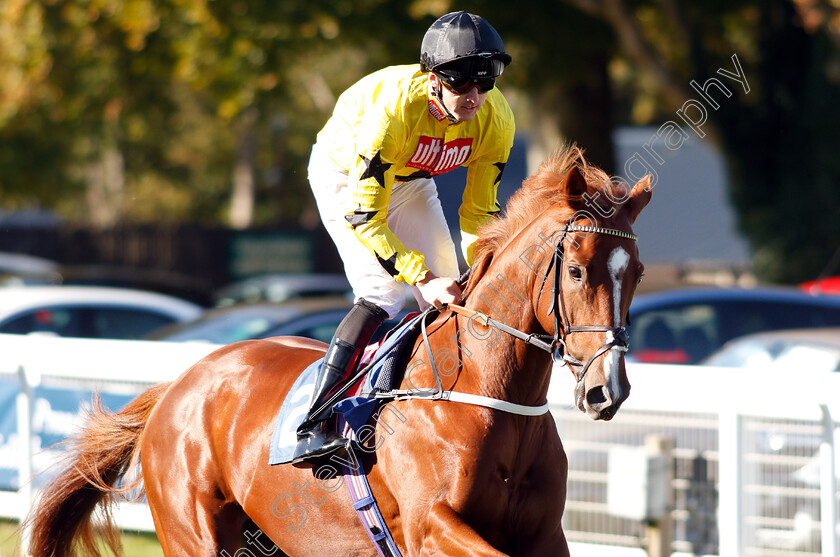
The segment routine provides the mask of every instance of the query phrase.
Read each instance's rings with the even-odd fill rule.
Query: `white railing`
[[[607,456],[614,447],[643,447],[648,434],[674,438],[673,475],[669,482],[674,495],[669,515],[674,521],[674,554],[717,554],[724,557],[775,556],[837,557],[837,417],[840,413],[840,374],[814,374],[802,369],[783,374],[691,366],[629,365],[628,372],[633,388],[630,398],[612,422],[593,422],[571,406],[573,385],[569,371],[561,367],[554,375],[549,401],[570,461],[567,511],[563,522],[575,555],[645,555],[640,547],[648,543],[645,525],[612,516],[605,498],[608,481]],[[0,480],[10,452],[17,453],[22,489],[0,492],[0,515],[15,518],[25,515],[32,500],[30,478],[50,462],[40,450],[48,433],[74,421],[66,410],[51,409],[39,399],[39,389],[55,388],[83,390],[82,401],[90,391],[114,392],[130,399],[151,384],[172,380],[217,346],[203,344],[92,340],[0,335],[0,388],[14,389],[18,432],[0,432]],[[126,506],[118,519],[135,530],[152,527],[147,508]],[[704,546],[694,539],[699,528],[706,537]],[[0,425],[5,399],[0,389]],[[706,516],[698,511],[698,500],[704,501]]]
[[[89,403],[93,392],[111,393],[121,397],[126,402],[153,384],[173,380],[200,359],[219,346],[202,343],[176,343],[59,338],[34,335],[0,335],[0,394],[17,390],[15,397],[0,397],[0,426],[11,423],[11,416],[15,416],[16,428],[12,431],[0,430],[0,471],[6,479],[6,485],[0,486],[0,517],[18,519],[26,516],[34,499],[34,479],[54,462],[57,454],[47,447],[72,433],[81,422],[81,405]],[[136,530],[154,530],[147,505],[127,503],[117,509],[117,520],[124,527]],[[74,393],[66,397],[73,408],[54,409],[56,393]]]
[[[642,447],[648,434],[675,438],[673,454],[675,475],[670,486],[677,494],[671,516],[681,527],[697,518],[696,511],[684,503],[698,486],[691,472],[691,461],[704,463],[700,487],[707,480],[717,504],[710,544],[720,556],[812,556],[837,557],[837,417],[840,413],[840,374],[815,374],[804,368],[780,373],[692,366],[630,365],[627,372],[633,386],[630,398],[611,423],[594,423],[571,406],[573,382],[566,370],[556,370],[549,400],[570,460],[569,491],[564,525],[569,539],[583,541],[610,540],[614,545],[627,547],[645,545],[645,525],[629,525],[609,516],[604,496],[609,479],[605,461],[613,447]],[[684,537],[674,536],[674,551],[694,555],[699,549]]]

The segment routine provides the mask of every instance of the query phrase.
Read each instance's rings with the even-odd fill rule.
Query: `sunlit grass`
[[[123,532],[122,537],[123,548],[125,557],[163,557],[163,553],[158,542],[157,537],[153,534]],[[16,551],[16,545],[18,540],[17,531],[18,523],[4,520],[0,520],[0,556],[5,557],[19,557],[20,553]]]

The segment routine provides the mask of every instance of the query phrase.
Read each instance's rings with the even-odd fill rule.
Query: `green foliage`
[[[256,226],[298,221],[313,209],[305,172],[310,147],[340,92],[364,74],[387,64],[416,62],[423,32],[436,17],[457,8],[484,14],[501,33],[514,60],[500,84],[514,105],[519,130],[527,130],[549,150],[559,137],[580,142],[594,161],[608,169],[613,161],[610,129],[619,124],[657,124],[671,118],[684,101],[695,95],[688,81],[705,82],[737,52],[752,89],[710,116],[709,130],[729,160],[732,201],[739,214],[739,225],[754,247],[756,268],[766,280],[794,281],[816,275],[840,243],[840,221],[824,212],[838,202],[837,111],[840,11],[826,0],[803,3],[790,0],[713,0],[702,2],[674,0],[536,0],[525,5],[497,0],[412,0],[311,0],[305,3],[258,0],[5,0],[0,21],[0,208],[40,207],[58,210],[70,220],[91,220],[99,203],[110,206],[97,218],[227,223],[235,166],[243,161],[253,169]]]
[[[621,113],[619,120],[654,126],[671,119],[683,103],[699,94],[688,86],[691,79],[702,85],[721,68],[733,70],[732,56],[736,53],[751,87],[749,93],[738,88],[735,98],[708,112],[709,121],[703,128],[721,149],[729,164],[730,198],[737,213],[739,226],[754,250],[754,271],[767,282],[798,282],[825,272],[840,272],[825,266],[840,245],[840,222],[831,211],[836,213],[840,167],[836,156],[840,140],[835,132],[840,114],[832,104],[840,92],[839,9],[828,1],[794,2],[788,0],[687,2],[680,0],[566,0],[610,24],[619,45],[610,67]]]
[[[5,148],[0,156],[0,203],[6,208],[37,206],[61,210],[66,217],[83,219],[89,210],[85,189],[110,152],[119,152],[123,166],[117,171],[124,184],[114,209],[119,218],[189,220],[211,223],[224,222],[237,150],[244,134],[254,133],[258,145],[253,161],[257,185],[258,217],[266,223],[295,219],[309,202],[303,169],[317,129],[324,123],[337,93],[375,65],[392,62],[404,52],[386,45],[415,23],[401,2],[210,2],[206,0],[71,0],[10,3],[9,9],[0,12],[0,29],[15,31],[0,39],[7,48],[0,58],[0,132]],[[372,24],[386,30],[388,20],[400,24],[386,37],[368,33]],[[254,108],[259,116],[251,129],[243,129],[243,113]]]
[[[839,54],[825,29],[806,30],[792,4],[773,2],[763,5],[755,21],[756,56],[744,70],[750,73],[754,90],[749,93],[749,101],[734,111],[722,113],[720,123],[722,142],[731,168],[731,198],[740,218],[740,226],[753,247],[755,272],[767,281],[793,283],[813,278],[822,273],[840,273],[840,269],[829,269],[826,265],[840,245],[840,221],[836,217],[840,193],[840,162],[837,158],[840,140],[836,133],[840,115],[833,104],[840,93],[840,83],[829,70]]]

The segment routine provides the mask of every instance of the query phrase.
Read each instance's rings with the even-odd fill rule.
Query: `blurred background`
[[[483,14],[499,30],[514,61],[499,82],[517,117],[517,142],[499,192],[503,200],[564,140],[583,145],[590,160],[615,175],[631,178],[646,170],[656,173],[656,199],[639,224],[641,254],[650,267],[647,288],[689,280],[795,283],[839,272],[840,206],[839,112],[833,103],[840,92],[840,10],[835,0],[685,1],[582,0],[530,2],[527,9],[510,2],[339,0],[302,2],[105,0],[5,1],[0,18],[0,250],[57,261],[64,282],[127,284],[165,291],[208,304],[215,290],[234,281],[267,272],[342,272],[331,243],[322,230],[306,180],[305,164],[316,132],[326,120],[339,93],[363,75],[388,64],[416,63],[423,33],[437,17],[456,8]],[[458,176],[444,176],[439,182],[448,214],[455,214],[463,185]]]

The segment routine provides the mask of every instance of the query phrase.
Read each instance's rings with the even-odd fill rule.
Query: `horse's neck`
[[[481,384],[481,389],[491,396],[499,396],[516,403],[537,405],[544,403],[551,372],[551,361],[546,353],[517,339],[495,328],[487,328],[473,322],[460,325],[458,336],[462,342],[464,354],[469,354],[464,363]],[[534,293],[541,278],[520,256],[536,245],[532,240],[540,241],[536,235],[531,239],[526,238],[512,243],[493,262],[483,274],[469,298],[467,306],[483,313],[496,320],[526,333],[545,333],[536,316]]]

